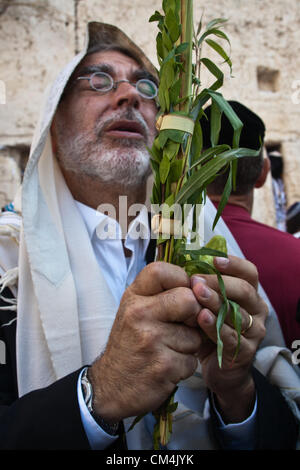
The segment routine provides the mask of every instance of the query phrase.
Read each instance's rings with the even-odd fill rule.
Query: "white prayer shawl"
[[[45,387],[58,379],[91,362],[103,351],[118,308],[96,260],[85,225],[53,155],[49,130],[56,109],[65,86],[72,73],[84,56],[90,39],[87,34],[86,46],[60,74],[50,91],[42,113],[40,123],[36,130],[22,186],[21,199],[17,196],[16,207],[21,215],[5,213],[0,219],[0,272],[2,276],[0,286],[8,282],[17,298],[18,309],[17,332],[17,376],[20,396],[38,388]],[[204,407],[207,393],[200,365],[194,376],[180,384],[177,396],[180,402],[174,417],[174,426],[172,438],[169,448],[186,449],[210,449],[215,447],[207,431],[209,417]],[[280,387],[299,419],[299,413],[296,404],[300,405],[300,386],[299,369],[292,364],[290,352],[285,346],[276,315],[270,305],[270,313],[267,322],[267,333],[256,356],[255,365],[271,382]],[[152,437],[142,420],[127,436],[129,448],[148,449],[152,447]],[[224,222],[220,220],[214,233],[222,233],[227,238],[229,253],[244,257]],[[210,229],[216,210],[208,200],[205,209],[205,239],[211,238]],[[196,397],[197,406],[191,407],[189,398]],[[18,289],[15,281],[18,266]]]

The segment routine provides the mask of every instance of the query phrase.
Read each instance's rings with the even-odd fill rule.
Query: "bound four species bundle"
[[[157,129],[158,134],[150,151],[154,181],[151,202],[153,207],[160,208],[152,220],[152,228],[157,237],[157,260],[168,262],[181,266],[190,275],[197,273],[213,274],[217,275],[223,301],[217,319],[217,351],[219,366],[222,367],[222,355],[223,345],[220,333],[227,314],[231,314],[233,325],[237,332],[238,340],[235,356],[238,354],[241,330],[241,317],[239,306],[234,302],[227,299],[222,277],[213,264],[213,256],[227,256],[226,241],[222,236],[215,236],[204,246],[200,245],[198,221],[199,212],[196,208],[204,206],[206,196],[206,188],[220,172],[229,170],[229,174],[213,225],[215,227],[235,183],[238,158],[259,155],[258,151],[238,147],[242,123],[233,110],[218,90],[223,84],[224,75],[220,67],[209,58],[203,56],[204,46],[214,51],[231,70],[232,64],[229,56],[220,42],[230,45],[230,41],[222,29],[227,20],[220,18],[212,19],[204,28],[202,18],[195,32],[193,20],[193,0],[163,0],[162,5],[162,12],[156,11],[149,20],[158,22],[158,33],[156,39],[156,47],[159,66],[159,79]],[[178,405],[174,401],[175,389],[173,395],[154,413],[157,420],[153,436],[155,449],[165,446],[170,438],[172,430],[172,414]],[[222,113],[226,115],[233,127],[233,139],[232,146],[218,144]],[[211,147],[203,149],[202,144],[202,132],[199,120],[205,115],[205,106],[211,103],[210,132]],[[209,87],[201,88],[201,74],[204,67],[214,79]],[[187,207],[191,222],[188,230],[186,229],[187,219]],[[132,427],[141,419],[141,415],[134,422]]]

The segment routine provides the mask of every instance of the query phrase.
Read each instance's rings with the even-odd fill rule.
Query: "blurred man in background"
[[[269,158],[264,158],[263,149],[258,157],[247,157],[239,159],[236,182],[236,188],[231,194],[222,214],[223,218],[239,245],[246,258],[253,262],[257,267],[260,281],[270,300],[278,316],[283,332],[287,346],[291,349],[293,341],[300,338],[300,324],[296,317],[297,313],[297,307],[300,296],[299,286],[300,272],[300,243],[289,234],[256,221],[251,216],[253,206],[254,188],[259,188],[264,185],[270,168]],[[243,123],[239,146],[256,150],[262,146],[265,134],[265,126],[260,117],[241,103],[234,101],[228,101]],[[217,207],[228,177],[227,171],[216,178],[208,187],[208,195]],[[223,113],[220,137],[218,143],[232,145],[233,135],[232,126]],[[203,147],[210,147],[210,106],[205,112],[208,118],[202,117],[201,122],[203,133]]]

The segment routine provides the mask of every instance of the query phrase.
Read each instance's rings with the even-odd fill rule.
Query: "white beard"
[[[85,175],[95,178],[107,183],[110,182],[120,183],[127,186],[136,186],[140,184],[145,177],[149,175],[149,155],[147,150],[130,146],[124,148],[101,145],[101,150],[97,146],[93,146],[87,140],[85,136],[81,135],[71,140],[73,144],[69,146],[68,153],[64,152],[64,157],[63,162],[59,159],[65,170],[71,171],[78,174]]]
[[[140,185],[151,172],[149,163],[150,156],[144,142],[140,140],[126,139],[118,140],[101,137],[101,131],[99,138],[95,138],[94,134],[86,133],[78,134],[74,137],[66,135],[65,129],[58,124],[57,129],[59,138],[57,156],[59,163],[65,170],[95,178],[103,182],[121,184],[128,187],[135,187]]]

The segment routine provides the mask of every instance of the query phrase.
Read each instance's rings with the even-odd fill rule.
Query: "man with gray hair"
[[[297,395],[283,397],[281,390],[299,384],[299,378],[281,341],[280,330],[258,290],[257,271],[252,263],[233,255],[214,260],[223,276],[227,296],[241,305],[242,335],[238,359],[232,363],[237,337],[229,317],[221,330],[224,347],[222,370],[218,365],[216,350],[216,318],[221,301],[215,276],[203,275],[189,278],[182,268],[167,263],[153,262],[153,241],[149,242],[148,214],[145,208],[127,217],[128,232],[115,239],[100,240],[98,229],[112,223],[121,233],[119,196],[126,196],[130,208],[145,201],[149,158],[145,147],[150,146],[155,135],[157,81],[156,70],[138,47],[116,27],[94,22],[88,26],[89,38],[86,49],[65,68],[53,86],[36,132],[22,186],[21,201],[15,200],[15,213],[4,213],[1,219],[1,333],[7,345],[7,362],[1,370],[0,446],[5,449],[104,449],[123,444],[123,432],[127,449],[152,449],[153,414],[178,386],[172,438],[167,449],[266,448],[295,448],[298,434]],[[117,209],[114,220],[96,209],[105,203]],[[275,321],[272,336],[266,334],[266,323]],[[133,429],[129,430],[135,416],[146,415]],[[289,379],[277,373],[277,360]],[[146,237],[135,238],[136,232],[147,233]],[[272,371],[281,381],[273,380]]]

